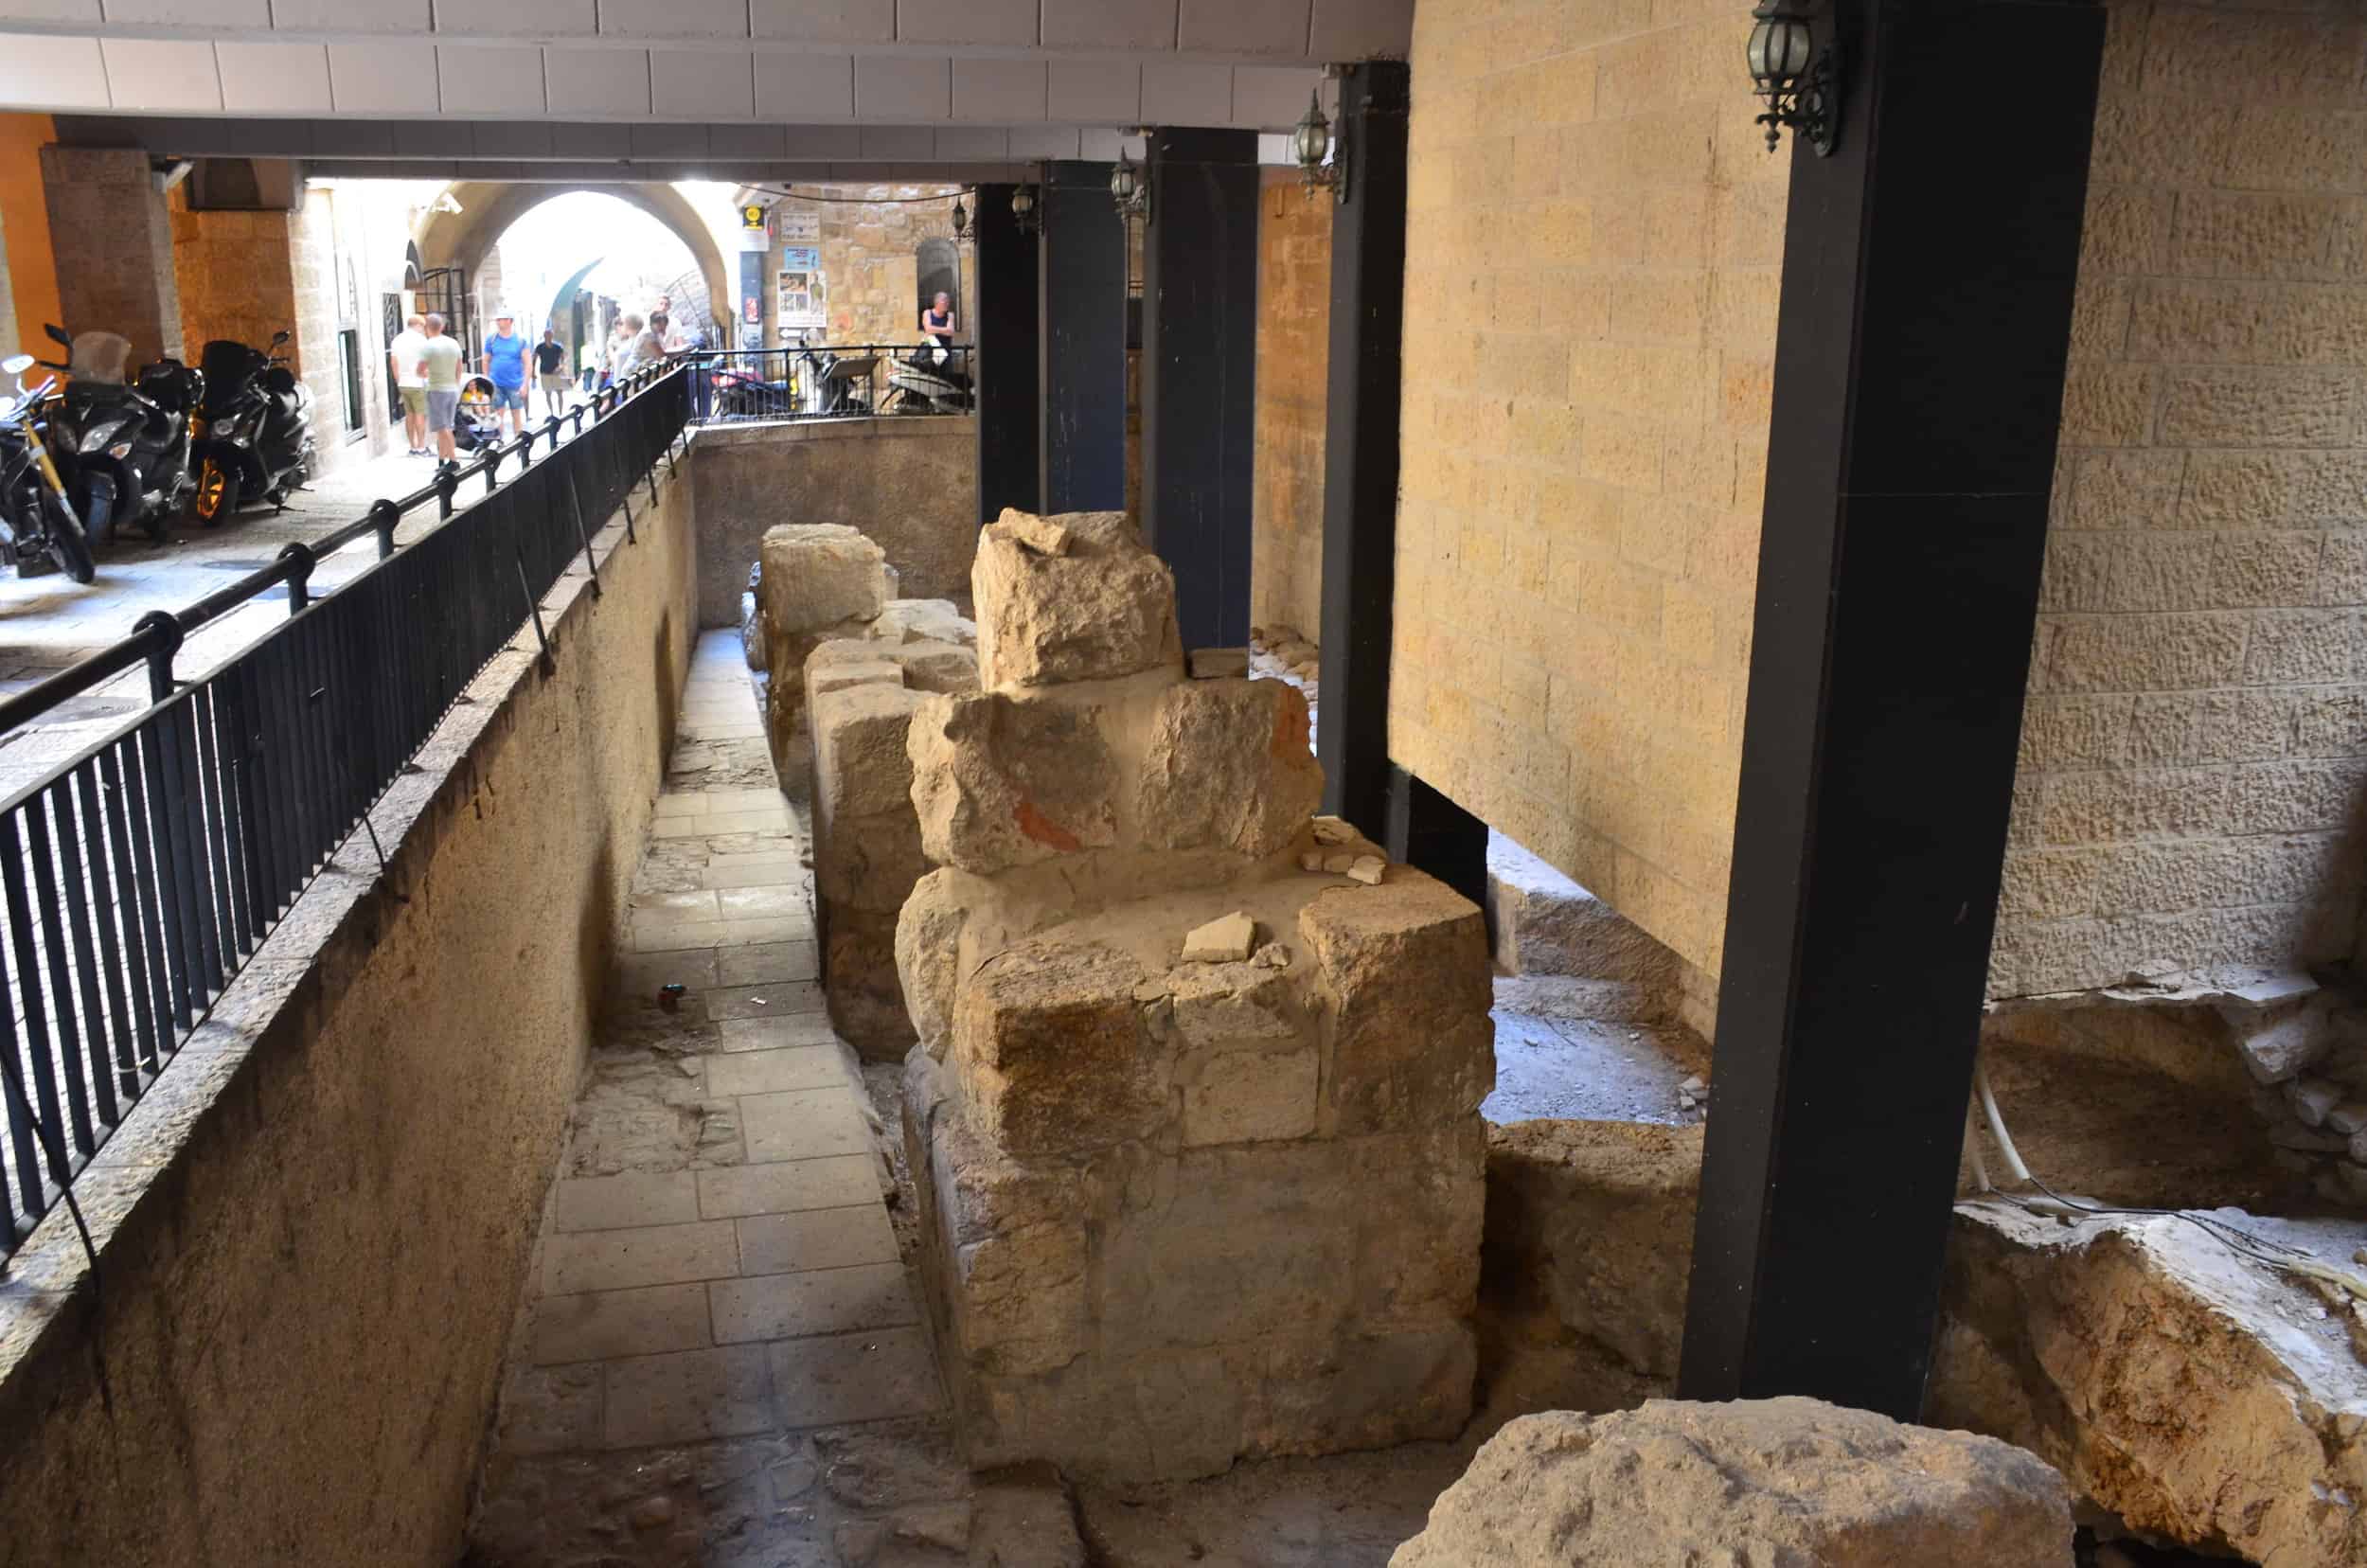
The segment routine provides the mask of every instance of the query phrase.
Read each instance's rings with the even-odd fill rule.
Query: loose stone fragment
[[[1366,885],[1379,885],[1383,880],[1386,863],[1376,856],[1361,856],[1356,858],[1348,867],[1347,874],[1352,880]]]
[[[1278,942],[1269,942],[1258,949],[1254,957],[1255,962],[1263,967],[1274,969],[1287,969],[1290,962],[1290,953],[1288,947]]]
[[[1237,912],[1196,928],[1185,936],[1182,957],[1184,962],[1239,962],[1250,957],[1255,939],[1255,924],[1246,913]]]
[[[2331,1131],[2340,1133],[2347,1137],[2367,1129],[2367,1101],[2346,1100],[2336,1105],[2327,1113],[2324,1125]]]
[[[1009,537],[1040,554],[1058,557],[1068,555],[1075,538],[1068,528],[1054,520],[1006,508],[996,525]]]
[[[2342,1092],[2340,1086],[2321,1079],[2304,1077],[2290,1080],[2285,1085],[2285,1094],[2294,1113],[2306,1127],[2318,1128],[2325,1125],[2329,1113],[2341,1101]]]
[[[1138,984],[1133,990],[1134,1000],[1146,1004],[1159,1001],[1170,994],[1169,988],[1164,980],[1150,979]]]
[[[2226,1009],[2222,1012],[2238,1038],[2238,1049],[2254,1078],[2261,1083],[2280,1083],[2315,1063],[2333,1042],[2328,1024],[2332,1001],[2322,993],[2301,1004],[2264,1014]]]
[[[1191,678],[1198,680],[1247,676],[1249,668],[1249,650],[1245,648],[1207,648],[1191,650],[1188,656],[1188,668]]]
[[[1354,827],[1344,820],[1333,816],[1319,816],[1314,818],[1311,825],[1314,838],[1318,844],[1336,845],[1352,843],[1361,836]]]
[[[1325,870],[1326,856],[1319,850],[1309,850],[1301,854],[1299,862],[1301,868],[1306,871],[1318,873]]]
[[[1115,678],[1159,668],[1180,671],[1183,663],[1174,612],[1172,570],[1143,544],[1130,520],[1122,512],[1072,513],[1048,521],[1007,510],[1003,519],[984,529],[971,573],[982,686],[988,690]],[[1070,539],[1065,553],[1050,556],[1027,545],[1021,533],[1031,522],[1056,522]]]
[[[1322,858],[1321,869],[1326,873],[1343,874],[1349,872],[1361,857],[1346,851],[1336,851]]]

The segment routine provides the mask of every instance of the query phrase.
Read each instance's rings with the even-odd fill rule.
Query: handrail
[[[304,609],[308,596],[292,591],[299,579],[309,578],[312,564],[374,532],[379,536],[381,561],[394,552],[393,528],[408,514],[470,479],[484,475],[490,490],[503,459],[514,454],[530,463],[533,442],[547,436],[552,453],[559,449],[559,427],[572,421],[571,439],[581,436],[587,412],[596,425],[647,391],[678,366],[668,360],[634,370],[623,381],[595,391],[590,402],[547,418],[541,430],[524,430],[514,440],[482,449],[470,463],[439,472],[436,477],[400,499],[375,502],[367,514],[316,541],[285,550],[268,565],[250,572],[176,612],[158,612],[143,617],[127,636],[67,666],[0,703],[0,737],[121,674],[147,664],[153,671],[176,651],[185,636],[282,583],[291,586],[292,614]],[[460,514],[456,510],[437,523],[440,527]],[[151,696],[161,702],[169,687]]]

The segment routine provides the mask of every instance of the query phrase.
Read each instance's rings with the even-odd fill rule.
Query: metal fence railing
[[[692,419],[703,422],[863,418],[877,415],[958,414],[970,412],[974,402],[970,349],[964,345],[943,349],[907,345],[799,346],[753,350],[702,350],[679,357],[692,371]]]
[[[0,704],[0,734],[144,663],[153,704],[127,726],[0,804],[0,1060],[6,1134],[0,1141],[0,1257],[13,1250],[172,1058],[227,984],[433,732],[468,683],[530,622],[542,641],[541,599],[610,516],[644,483],[654,500],[660,457],[670,465],[687,416],[687,373],[657,365],[474,460],[315,543],[290,544],[274,562],[178,613],[143,616],[133,634]],[[194,682],[176,682],[171,661],[187,633],[284,583],[292,614],[263,636]],[[316,560],[375,534],[379,561],[315,598],[308,585]],[[393,535],[405,515],[433,505],[443,521],[398,548]],[[484,492],[463,507],[461,490],[482,480]]]

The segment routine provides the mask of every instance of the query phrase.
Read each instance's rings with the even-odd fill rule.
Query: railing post
[[[559,447],[561,417],[555,413],[547,417],[544,433],[547,437],[550,453],[555,454]]]
[[[490,495],[497,487],[499,467],[504,453],[497,440],[493,445],[485,449],[482,458],[484,478],[486,482],[486,494]]]
[[[564,472],[571,507],[575,516],[583,550],[587,573],[593,594],[596,598],[604,593],[599,579],[590,534],[573,468],[571,465]]]
[[[539,664],[546,675],[555,669],[541,613],[539,600],[534,593],[523,556],[523,549],[512,551],[518,577],[539,645]]]
[[[309,579],[318,561],[311,546],[301,542],[294,542],[283,547],[278,557],[289,564],[288,583],[291,616],[300,614],[310,605]]]
[[[400,509],[392,500],[382,499],[372,504],[369,513],[376,534],[379,560],[383,560],[391,556],[395,548],[394,533],[400,519]]]
[[[445,468],[440,470],[436,482],[439,510],[439,518],[449,520],[454,508],[454,500],[459,481],[456,468]]]
[[[158,610],[141,616],[134,626],[134,634],[151,638],[152,643],[147,653],[151,703],[160,703],[171,697],[175,687],[172,662],[184,640],[184,631],[177,617],[169,612]]]

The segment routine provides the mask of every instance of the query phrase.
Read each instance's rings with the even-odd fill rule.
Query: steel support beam
[[[1999,891],[2052,483],[2105,19],[2097,6],[2001,0],[1840,0],[1834,24],[1847,74],[1837,151],[1822,160],[1793,139],[1762,537],[1705,1160],[1680,1380],[1683,1398],[1712,1399],[1801,1394],[1914,1420],[1922,1406]],[[1974,55],[2016,61],[2014,107],[1967,132],[1959,62]]]
[[[1040,395],[1040,493],[1044,513],[1123,509],[1126,504],[1125,456],[1127,247],[1124,226],[1113,208],[1108,187],[1111,165],[1098,162],[1058,161],[1047,164],[1039,205],[1043,229],[1039,241]]]
[[[990,184],[977,187],[974,205],[974,290],[970,330],[977,412],[977,477],[981,524],[993,521],[1006,508],[1041,511],[1040,421],[1041,408],[1038,257],[1036,237],[1021,232],[1010,205],[1014,185]]]

